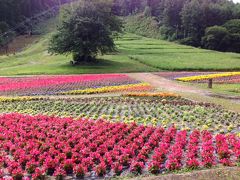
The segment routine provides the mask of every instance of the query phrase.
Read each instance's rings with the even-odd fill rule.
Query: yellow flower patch
[[[69,95],[86,94],[90,94],[105,93],[114,92],[131,91],[143,91],[150,90],[153,88],[147,83],[141,83],[137,84],[122,85],[118,86],[109,86],[98,88],[90,88],[82,90],[76,90],[60,93],[62,94]]]
[[[212,74],[205,75],[193,76],[187,77],[177,78],[176,80],[187,82],[192,81],[205,80],[209,79],[213,79],[217,78],[226,77],[240,75],[240,72],[228,72],[228,73]]]
[[[147,92],[143,93],[129,93],[123,94],[123,96],[132,97],[179,97],[181,96],[174,93],[158,92],[153,93]]]
[[[44,99],[44,97],[40,97],[28,96],[21,96],[17,97],[0,97],[0,102],[7,102],[22,101],[29,101],[36,100],[40,100]]]

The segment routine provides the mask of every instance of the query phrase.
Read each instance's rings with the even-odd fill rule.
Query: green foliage
[[[201,42],[207,28],[215,25],[220,26],[227,22],[228,20],[240,18],[240,5],[227,0],[140,0],[137,5],[135,0],[114,0],[114,5],[115,9],[114,10],[116,14],[121,15],[131,15],[135,14],[133,18],[127,16],[127,26],[126,30],[142,35],[149,37],[154,37],[165,39],[172,41],[176,40],[181,43],[197,47],[201,47],[202,46]],[[149,29],[148,25],[152,23],[152,20],[156,21],[157,27],[151,25]],[[226,50],[233,51],[231,47],[229,48],[225,48]],[[137,10],[133,14],[133,9]],[[137,16],[135,13],[141,14]],[[146,18],[149,22],[145,22]],[[236,20],[233,24],[237,24]],[[205,48],[208,46],[204,46]],[[233,50],[237,52],[239,51]]]
[[[225,53],[195,48],[188,46],[180,45],[175,43],[162,40],[147,38],[131,34],[127,34],[115,40],[118,51],[118,53],[109,54],[102,56],[99,55],[97,58],[102,60],[97,62],[97,64],[84,64],[80,66],[71,66],[69,63],[70,56],[56,55],[51,55],[47,53],[47,49],[50,38],[52,34],[51,33],[46,35],[37,42],[22,51],[10,56],[0,56],[0,60],[1,64],[0,69],[0,75],[19,75],[54,74],[78,74],[101,73],[145,72],[155,72],[163,70],[200,70],[205,71],[222,70],[226,71],[239,70],[240,64],[240,54],[232,53]],[[131,56],[135,59],[130,59]]]
[[[226,22],[223,26],[224,27],[227,29],[228,29],[229,32],[233,34],[237,33],[240,34],[240,19],[232,19],[234,20],[230,20]]]
[[[0,34],[1,34],[8,31],[9,29],[9,25],[5,22],[1,21],[3,22],[0,22]]]
[[[159,26],[157,21],[153,17],[149,16],[145,16],[141,14],[134,16],[130,16],[126,18],[125,29],[128,32],[133,33],[147,37],[155,38],[159,39],[161,38]],[[139,23],[140,22],[142,23]]]
[[[203,38],[202,42],[204,47],[209,49],[222,51],[226,51],[230,42],[229,32],[228,31],[225,27],[218,26],[215,26],[207,28],[205,35]]]
[[[58,32],[52,37],[50,44],[49,50],[51,53],[62,54],[73,54],[74,61],[79,62],[83,61],[86,62],[94,59],[99,53],[104,54],[110,52],[114,52],[115,48],[113,37],[116,33],[121,31],[121,23],[116,17],[111,15],[111,8],[105,3],[84,1],[69,17],[63,20],[62,25],[58,28]]]
[[[181,12],[182,28],[183,26],[184,32],[184,40],[183,38],[180,42],[187,45],[198,46],[200,45],[199,39],[201,39],[201,36],[200,34],[203,30],[204,32],[204,27],[201,26],[203,25],[199,19],[203,18],[202,17],[202,13],[199,7],[200,7],[200,5],[199,1],[195,0],[194,0],[189,3],[186,3],[183,8]]]
[[[9,25],[5,22],[0,22],[0,48],[1,48],[5,47],[8,43],[12,41],[15,35],[16,34],[12,31],[9,31]]]
[[[146,6],[143,14],[144,14],[144,16],[149,17],[153,14],[152,13],[151,11],[152,11],[150,7],[148,6]]]
[[[229,51],[236,52],[240,52],[240,19],[235,19],[233,20],[228,21],[222,26],[215,26],[207,28],[205,35],[203,38],[202,42],[204,47],[210,49],[222,51]]]
[[[6,23],[11,27],[16,27],[14,26],[18,25],[18,27],[15,31],[22,33],[31,26],[32,21],[31,23],[29,20],[24,23],[23,24],[22,22],[26,20],[31,17],[35,16],[35,15],[45,11],[50,8],[61,4],[66,2],[70,2],[70,0],[61,0],[55,1],[51,0],[1,0],[0,3],[0,21],[4,21]],[[52,17],[51,13],[46,14],[46,15]],[[19,23],[22,23],[20,26]]]

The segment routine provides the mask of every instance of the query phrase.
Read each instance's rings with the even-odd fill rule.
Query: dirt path
[[[162,77],[155,75],[151,73],[130,73],[132,74],[127,74],[131,77],[138,80],[149,83],[154,87],[158,89],[164,91],[177,92],[192,93],[203,94],[207,94],[210,92],[206,90],[203,90],[193,87],[181,84],[175,81],[172,81]]]
[[[182,96],[182,97],[190,99],[196,101],[212,103],[223,106],[226,109],[238,112],[240,113],[240,105],[239,101],[236,100],[223,98],[214,96],[214,93],[211,92],[207,90],[194,87],[175,81],[169,80],[165,78],[155,75],[152,73],[129,73],[128,75],[132,78],[133,78],[140,81],[147,82],[160,91],[171,92],[176,93]]]

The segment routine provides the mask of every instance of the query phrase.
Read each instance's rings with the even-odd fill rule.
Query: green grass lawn
[[[71,66],[69,62],[71,60],[71,56],[56,55],[50,55],[47,51],[48,43],[51,33],[45,35],[38,41],[26,48],[25,50],[14,55],[6,56],[0,56],[0,75],[20,75],[43,74],[73,74],[96,73],[105,73],[136,72],[149,72],[165,70],[240,70],[240,54],[232,53],[224,53],[199,49],[187,46],[180,45],[166,41],[147,38],[131,34],[127,34],[115,41],[119,52],[110,55],[106,55],[99,57],[99,62],[95,65]]]
[[[198,87],[209,90],[215,93],[230,95],[235,95],[240,96],[240,84],[213,84],[213,88],[211,89],[209,89],[207,88],[208,84],[206,83],[186,83],[188,84],[192,84],[190,85]]]
[[[164,70],[240,70],[240,54],[234,53],[225,53],[208,50],[201,49],[182,45],[171,42],[146,38],[134,35],[127,35],[117,42],[118,46],[120,47],[121,51],[127,53],[133,59],[140,62],[159,69]]]

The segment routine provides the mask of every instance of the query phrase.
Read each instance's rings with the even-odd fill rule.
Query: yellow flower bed
[[[89,94],[106,93],[111,92],[128,91],[141,91],[150,90],[152,87],[147,83],[141,83],[137,84],[122,85],[118,86],[109,86],[98,88],[92,88],[81,90],[75,90],[61,93],[61,94],[70,95],[85,94]]]
[[[29,101],[36,100],[40,100],[44,99],[44,97],[40,97],[28,96],[21,96],[17,97],[0,97],[0,102],[7,102],[22,101]]]
[[[173,93],[159,92],[151,93],[147,92],[145,93],[129,93],[123,94],[123,96],[132,97],[179,97],[181,96]]]
[[[219,78],[223,77],[227,77],[231,76],[240,75],[240,72],[226,72],[228,73],[212,74],[205,75],[193,76],[187,77],[177,78],[176,80],[187,82],[192,81],[204,80],[211,79]]]

